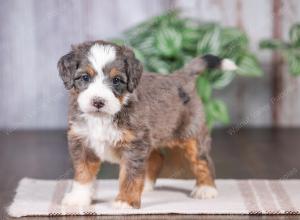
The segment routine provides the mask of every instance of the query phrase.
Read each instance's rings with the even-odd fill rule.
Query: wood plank
[[[272,55],[272,72],[271,70],[272,79],[271,84],[272,82],[272,95],[275,101],[280,95],[282,91],[283,87],[283,60],[281,55],[278,51],[274,51]],[[273,38],[276,39],[281,40],[283,39],[282,28],[282,7],[283,2],[280,0],[273,0],[273,11],[272,15],[273,19]],[[279,122],[279,118],[282,117],[282,99],[278,99],[273,103],[272,108],[272,117],[273,125],[277,127],[280,123]]]
[[[300,115],[300,103],[299,99],[300,93],[300,77],[296,77],[289,74],[288,69],[286,63],[283,67],[283,71],[284,73],[282,79],[282,89],[280,94],[281,108],[281,114],[279,120],[279,126],[284,126],[295,127],[299,126],[300,122],[299,113]],[[288,33],[291,26],[295,23],[300,21],[300,6],[299,1],[295,0],[288,0],[283,2],[282,12],[283,20],[283,40],[289,40]]]

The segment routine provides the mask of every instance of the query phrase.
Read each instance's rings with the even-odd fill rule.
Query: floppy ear
[[[74,81],[73,76],[75,72],[78,67],[78,62],[75,58],[75,54],[74,51],[72,51],[67,54],[61,57],[57,65],[61,79],[62,79],[65,86],[68,90],[72,88],[74,84]]]
[[[134,54],[132,50],[128,48],[125,48],[124,52],[126,68],[126,73],[128,80],[127,85],[127,89],[129,92],[133,92],[133,91],[137,86],[139,82],[143,71],[143,67],[139,60],[136,59]]]

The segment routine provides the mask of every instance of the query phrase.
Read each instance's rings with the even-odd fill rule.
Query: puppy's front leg
[[[135,173],[136,171],[132,169],[128,163],[124,162],[123,161],[120,165],[119,187],[119,193],[114,204],[115,207],[122,208],[140,208],[141,202],[141,194],[143,190],[144,183],[145,171],[140,171],[140,173]]]
[[[100,165],[100,159],[90,150],[85,148],[81,145],[74,148],[70,148],[70,153],[73,161],[74,171],[74,179],[71,191],[65,195],[62,201],[62,205],[75,206],[86,206],[90,205],[92,198],[93,188],[93,184],[98,172]]]
[[[119,193],[114,204],[115,207],[126,208],[140,208],[141,204],[141,195],[143,190],[144,184],[145,173],[146,165],[146,160],[148,149],[146,148],[140,147],[140,149],[134,148],[136,149],[126,149],[122,157],[120,165],[119,184]]]

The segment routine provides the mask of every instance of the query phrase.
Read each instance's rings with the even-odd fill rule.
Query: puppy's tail
[[[207,69],[219,69],[227,71],[233,71],[237,69],[237,65],[232,60],[228,59],[223,59],[217,56],[208,54],[209,55],[203,55],[205,56],[195,58],[188,63],[179,71],[183,73],[183,74],[192,75],[197,76],[195,75],[200,75]]]

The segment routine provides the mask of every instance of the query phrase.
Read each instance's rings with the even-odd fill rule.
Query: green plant
[[[271,39],[263,40],[260,43],[260,48],[264,49],[268,49],[280,51],[283,56],[287,62],[288,66],[289,72],[294,75],[300,75],[300,23],[298,23],[293,25],[290,29],[289,34],[289,42],[285,42],[280,40],[275,39]]]
[[[217,70],[206,72],[197,79],[197,89],[198,93],[201,97],[205,107],[207,126],[212,127],[216,122],[229,123],[229,118],[227,108],[223,102],[212,97],[213,89],[221,89],[228,85],[237,74],[244,76],[258,76],[262,75],[262,71],[255,56],[249,50],[249,44],[247,36],[241,31],[236,28],[224,28],[217,24],[203,24],[198,21],[188,18],[181,18],[178,11],[172,11],[165,14],[150,19],[124,32],[123,40],[115,40],[116,43],[129,45],[133,48],[138,59],[143,63],[146,70],[163,74],[168,74],[181,67],[188,62],[194,57],[209,53],[220,56],[233,59],[239,67],[237,71],[233,72],[224,72]]]

